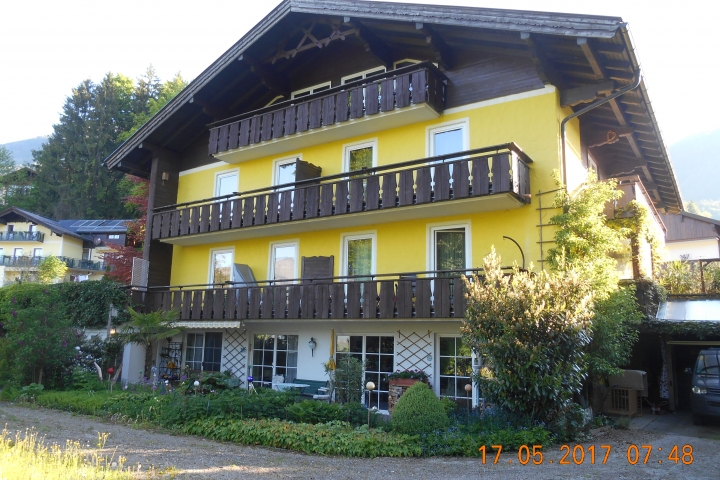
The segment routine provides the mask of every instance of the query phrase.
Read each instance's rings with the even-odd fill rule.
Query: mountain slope
[[[48,137],[45,136],[8,143],[4,145],[12,154],[16,165],[22,165],[26,163],[31,163],[33,159],[32,154],[32,150],[39,150],[46,141]]]
[[[684,202],[694,201],[703,210],[710,211],[714,218],[720,219],[720,129],[713,132],[695,135],[681,140],[670,146],[669,150],[675,173],[677,177]]]

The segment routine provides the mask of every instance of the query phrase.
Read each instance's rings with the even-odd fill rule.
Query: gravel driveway
[[[494,454],[489,454],[485,465],[478,459],[451,458],[409,459],[358,459],[304,455],[281,450],[221,443],[188,436],[179,436],[100,421],[94,418],[50,410],[0,404],[0,421],[11,431],[35,428],[46,438],[46,442],[64,444],[67,438],[95,446],[99,432],[110,433],[105,449],[110,454],[116,449],[117,454],[127,457],[128,465],[141,465],[142,471],[147,471],[150,465],[168,473],[166,477],[228,479],[245,478],[251,475],[256,478],[354,478],[370,479],[415,478],[489,478],[537,479],[550,478],[675,479],[718,479],[720,475],[720,427],[715,438],[701,438],[638,430],[615,430],[599,432],[593,442],[583,444],[587,455],[581,465],[574,464],[570,455],[570,465],[559,465],[562,456],[559,447],[543,448],[544,460],[542,465],[519,465],[517,453],[503,453],[498,463],[493,465]],[[687,445],[692,445],[694,460],[689,466],[668,461],[667,457],[674,445]],[[634,453],[631,445],[638,445],[640,458],[636,465],[629,464],[627,457],[628,447]],[[603,465],[601,443],[612,447],[607,463]],[[653,451],[647,464],[643,464],[645,452],[640,445],[652,445]],[[596,444],[596,463],[591,465],[588,447]]]

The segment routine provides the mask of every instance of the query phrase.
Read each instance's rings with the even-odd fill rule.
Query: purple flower
[[[15,317],[17,317],[17,313],[14,309],[12,312],[12,316]]]
[[[22,346],[26,343],[24,341],[20,340],[18,340],[17,343],[18,345]]]
[[[11,299],[11,303],[14,304],[16,303],[16,297],[14,297]]]
[[[67,347],[67,342],[65,341],[62,342],[62,346],[63,348]]]

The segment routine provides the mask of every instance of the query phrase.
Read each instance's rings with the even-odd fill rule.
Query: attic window
[[[381,67],[376,67],[371,69],[360,72],[347,76],[341,78],[341,84],[345,84],[351,82],[364,79],[370,76],[377,74],[386,72],[386,68],[383,66],[379,66]]]
[[[326,90],[331,89],[331,82],[328,81],[320,84],[303,89],[295,91],[291,93],[291,99],[307,96],[316,93]]]
[[[410,59],[403,59],[398,61],[394,62],[394,69],[396,69],[413,65],[417,64],[422,62],[420,60]]]

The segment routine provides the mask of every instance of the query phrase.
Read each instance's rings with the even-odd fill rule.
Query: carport
[[[660,332],[665,355],[663,370],[667,375],[667,384],[660,387],[662,392],[666,386],[669,411],[690,409],[690,394],[692,373],[697,355],[704,347],[720,347],[720,297],[686,295],[688,296],[669,296],[666,302],[660,304],[656,320],[651,322],[655,330]]]

